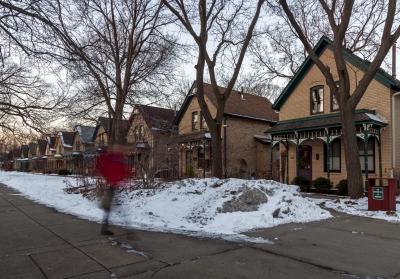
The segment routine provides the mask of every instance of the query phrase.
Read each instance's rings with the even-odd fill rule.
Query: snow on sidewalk
[[[399,223],[400,221],[400,207],[397,205],[397,212],[375,211],[368,211],[368,199],[366,196],[365,198],[355,199],[351,199],[347,198],[343,199],[327,200],[323,203],[326,208],[330,208],[340,212],[347,213],[347,214],[359,216],[385,220],[390,222]]]
[[[139,190],[121,193],[111,215],[111,223],[141,229],[173,232],[201,236],[220,237],[233,240],[250,240],[240,233],[259,228],[266,228],[288,223],[302,223],[330,218],[331,214],[326,210],[322,209],[311,199],[302,197],[299,193],[297,186],[291,186],[272,181],[262,180],[246,180],[234,179],[220,180],[213,178],[207,179],[188,179],[166,184],[160,189]],[[97,222],[101,221],[103,212],[96,201],[91,201],[78,194],[68,194],[64,191],[66,179],[72,181],[76,178],[12,172],[0,172],[0,182],[19,191],[25,196],[37,202],[54,208],[62,212],[68,213]],[[264,197],[264,202],[255,207],[254,211],[242,212],[229,212],[223,213],[221,209],[225,202],[233,202],[242,201],[241,194],[250,189],[254,189],[249,194],[255,193]]]

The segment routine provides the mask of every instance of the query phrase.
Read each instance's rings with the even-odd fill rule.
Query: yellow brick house
[[[249,178],[253,176],[261,178],[271,178],[270,151],[270,142],[263,132],[276,123],[278,114],[272,109],[272,105],[266,98],[234,90],[226,102],[223,124],[222,138],[223,146],[223,169],[226,177],[234,177]],[[211,135],[208,130],[207,125],[202,115],[197,98],[196,87],[194,83],[176,116],[175,123],[178,127],[178,135],[175,140],[178,145],[179,159],[179,177],[211,177],[212,162],[211,141]],[[204,83],[205,100],[212,114],[216,114],[216,98],[210,84]]]
[[[323,75],[313,61],[308,57],[274,103],[273,108],[279,111],[279,122],[267,131],[272,141],[272,145],[279,150],[280,162],[280,180],[286,182],[291,182],[295,176],[303,176],[313,180],[318,177],[328,177],[335,185],[342,179],[347,179],[344,151],[341,141],[341,122],[338,105],[334,97],[330,92]],[[382,70],[379,70],[356,109],[355,123],[356,122],[360,161],[364,177],[390,177],[400,166],[400,82]],[[344,51],[344,56],[346,60],[351,82],[351,92],[353,91],[369,63],[348,51]],[[334,77],[338,78],[332,48],[332,42],[323,36],[314,49],[324,64],[329,65]]]

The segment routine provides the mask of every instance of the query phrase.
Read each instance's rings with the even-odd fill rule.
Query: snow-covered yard
[[[121,193],[112,213],[111,223],[135,228],[162,231],[167,231],[200,236],[221,237],[227,239],[247,239],[240,233],[258,228],[267,228],[282,224],[295,222],[300,223],[330,218],[331,214],[327,210],[321,209],[313,199],[302,197],[298,191],[298,187],[265,180],[245,180],[235,179],[219,180],[211,177],[210,179],[189,179],[165,184],[160,189],[138,190]],[[72,182],[76,178],[12,172],[0,172],[0,182],[5,184],[17,190],[30,199],[54,208],[60,211],[98,222],[101,221],[103,212],[97,201],[91,201],[78,194],[68,194],[63,190],[66,186],[65,180]],[[255,238],[251,241],[260,241]]]
[[[400,208],[399,204],[396,208],[397,210],[396,212],[376,211],[368,211],[368,199],[367,197],[359,199],[354,200],[348,199],[342,199],[326,200],[323,204],[327,207],[335,210],[341,212],[353,215],[372,218],[378,219],[382,219],[391,222],[400,223]],[[400,201],[399,196],[396,201]]]

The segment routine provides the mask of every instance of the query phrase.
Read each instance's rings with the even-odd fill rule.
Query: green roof
[[[309,55],[299,68],[292,79],[291,79],[277,99],[273,105],[273,108],[279,110],[281,106],[282,106],[305,76],[314,64],[314,63]],[[375,75],[375,79],[384,85],[395,90],[400,91],[400,81],[394,78],[382,69],[379,69]],[[348,50],[345,50],[343,54],[346,61],[352,64],[362,70],[366,70],[370,63],[369,61],[362,59],[354,54]],[[333,49],[333,43],[327,36],[323,36],[319,41],[314,48],[314,52],[319,56],[323,53],[323,51],[327,48]]]

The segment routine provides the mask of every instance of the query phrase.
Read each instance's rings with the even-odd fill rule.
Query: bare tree
[[[174,54],[174,42],[172,38],[166,35],[164,28],[171,20],[164,15],[160,1],[152,0],[133,0],[129,1],[121,0],[63,0],[13,1],[0,1],[3,13],[13,20],[13,26],[22,26],[32,32],[32,44],[27,47],[14,32],[15,28],[10,28],[4,23],[3,27],[26,51],[52,58],[67,68],[75,83],[90,85],[89,96],[93,97],[93,102],[87,105],[94,107],[102,105],[106,107],[107,112],[113,120],[110,137],[110,143],[120,143],[124,137],[120,124],[124,114],[125,105],[140,88],[155,82],[156,78],[172,72],[171,58]],[[28,28],[35,25],[35,29]]]
[[[44,133],[48,131],[50,122],[55,119],[51,112],[60,108],[64,100],[64,96],[58,93],[52,88],[29,69],[29,65],[27,61],[25,65],[21,66],[11,61],[11,57],[3,60],[3,67],[0,67],[0,130],[16,139],[23,135],[34,133]]]
[[[265,79],[269,83],[276,82],[284,83],[291,79],[302,63],[306,58],[308,54],[297,33],[291,24],[286,15],[277,2],[271,2],[266,12],[268,16],[268,24],[263,25],[262,31],[251,46],[250,52],[253,56],[253,70]],[[377,51],[380,44],[380,32],[385,21],[384,14],[385,16],[386,7],[383,0],[364,0],[355,2],[350,23],[346,33],[346,48],[366,60],[370,60]],[[322,7],[317,1],[301,0],[289,1],[289,3],[299,25],[304,31],[311,45],[315,45],[323,35],[330,37],[333,35],[329,22],[324,15],[325,13]]]
[[[265,0],[257,0],[256,4],[246,1],[198,0],[200,1],[162,0],[162,1],[179,21],[181,25],[190,35],[194,41],[197,47],[196,82],[197,96],[201,110],[211,134],[212,140],[212,155],[213,159],[212,170],[213,175],[217,177],[223,177],[222,157],[222,123],[224,115],[225,105],[233,89],[241,69],[246,52],[250,43]],[[216,115],[213,116],[205,100],[203,85],[205,77],[205,69],[206,65],[211,84],[217,101],[217,108]],[[226,61],[230,62],[232,68],[231,77],[225,89],[220,88],[218,82],[218,71],[222,66],[227,66]]]
[[[309,31],[310,25],[303,25],[299,19],[299,14],[304,13],[304,9],[298,9],[300,1],[291,1],[290,6],[286,0],[279,0],[279,7],[284,13],[288,21],[307,52],[324,76],[329,87],[339,104],[342,123],[342,137],[344,145],[346,166],[348,175],[349,195],[353,198],[363,196],[363,183],[356,136],[355,117],[355,110],[357,106],[393,44],[400,37],[400,26],[394,26],[397,11],[396,0],[385,1],[381,0],[361,1],[328,1],[320,0],[312,4],[312,9],[320,13],[319,18],[324,19],[329,28],[328,32],[333,40],[333,52],[336,65],[336,69],[339,79],[339,86],[336,85],[331,69],[325,65],[313,50],[312,35]],[[373,36],[380,38],[375,50],[371,47],[366,49],[372,50],[369,56],[371,62],[365,70],[364,74],[354,89],[351,91],[349,73],[344,56],[344,51],[365,47],[371,41]]]

